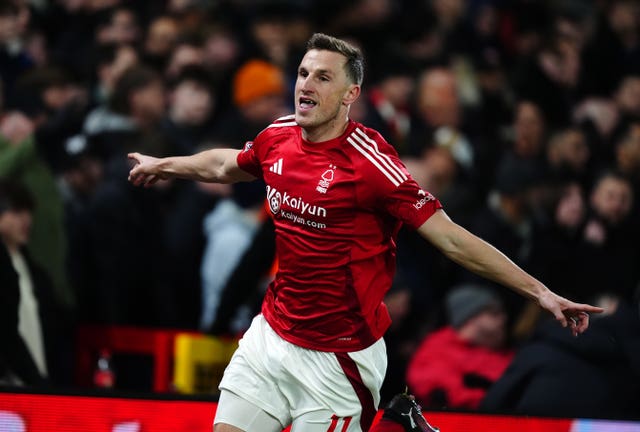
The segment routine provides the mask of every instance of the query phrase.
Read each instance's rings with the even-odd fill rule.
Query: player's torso
[[[306,261],[297,264],[302,267],[313,266],[319,262],[330,263],[334,266],[359,259],[369,245],[382,243],[387,235],[380,213],[375,211],[375,191],[359,167],[361,158],[346,140],[329,144],[321,143],[316,146],[290,134],[282,134],[272,138],[261,162],[269,208],[279,234],[279,247],[294,250],[296,254],[301,255]],[[287,250],[278,250],[281,254]]]
[[[292,342],[316,349],[330,348],[335,350],[360,348],[374,341],[386,325],[386,320],[376,318],[384,293],[388,288],[394,264],[393,227],[398,223],[376,209],[376,188],[361,168],[364,160],[345,138],[328,143],[313,144],[301,140],[299,129],[294,128],[288,133],[274,133],[264,144],[260,160],[269,208],[275,223],[277,236],[278,273],[266,297],[267,310],[263,308],[266,317],[279,333]]]

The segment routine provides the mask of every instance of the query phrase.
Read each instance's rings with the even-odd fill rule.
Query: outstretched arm
[[[228,183],[253,180],[255,177],[239,168],[236,158],[240,150],[228,149],[212,149],[188,156],[157,158],[137,153],[132,153],[127,156],[136,163],[129,173],[129,180],[135,185],[151,186],[160,179],[177,178],[196,180],[205,182]]]
[[[585,304],[575,303],[556,294],[539,281],[524,271],[494,247],[453,222],[443,210],[437,210],[418,230],[421,235],[443,252],[446,256],[467,269],[477,274],[514,290],[521,294],[534,300],[542,307],[554,315],[564,328],[569,325],[574,335],[584,332],[587,328],[589,323],[588,313],[600,313],[604,309]]]

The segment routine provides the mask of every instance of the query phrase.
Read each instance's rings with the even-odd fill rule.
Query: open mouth
[[[305,97],[300,97],[299,100],[299,105],[301,109],[307,110],[312,108],[316,106],[317,104],[315,101],[309,98]]]

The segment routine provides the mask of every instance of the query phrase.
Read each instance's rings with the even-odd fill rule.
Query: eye
[[[305,70],[299,70],[298,75],[302,77],[306,77],[308,76],[308,72]]]

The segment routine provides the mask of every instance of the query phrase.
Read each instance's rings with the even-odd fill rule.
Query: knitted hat
[[[492,307],[502,309],[502,302],[494,292],[488,288],[478,285],[461,285],[456,287],[447,295],[446,302],[446,307],[450,324],[457,329],[470,319],[485,310]]]
[[[281,70],[277,67],[263,60],[250,60],[242,66],[234,76],[233,89],[233,98],[236,105],[241,107],[262,97],[275,94],[279,95],[284,94],[285,90],[284,76]]]

